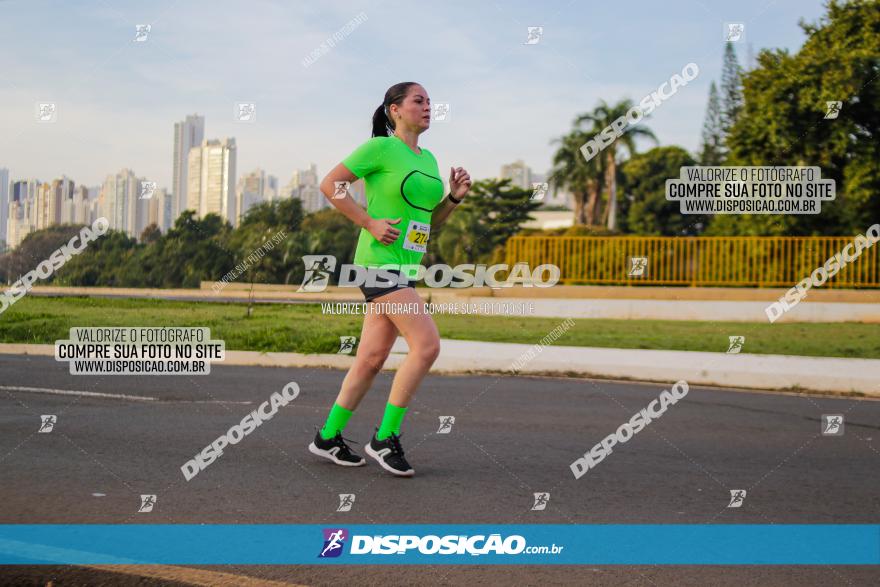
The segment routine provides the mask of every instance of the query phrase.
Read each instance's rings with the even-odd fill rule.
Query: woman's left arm
[[[450,179],[450,194],[446,196],[434,210],[432,214],[431,223],[433,227],[438,227],[445,223],[452,212],[468,193],[472,183],[469,174],[461,167],[456,168],[451,168]],[[459,203],[454,202],[449,198],[455,198]]]

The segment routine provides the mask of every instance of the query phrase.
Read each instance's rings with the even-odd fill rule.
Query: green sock
[[[376,436],[378,440],[383,440],[391,435],[392,432],[396,434],[400,434],[400,427],[407,409],[406,407],[398,407],[388,402],[386,405],[385,413]]]
[[[339,432],[343,430],[353,413],[353,411],[344,408],[335,402],[330,411],[324,426],[320,431],[321,437],[325,440],[332,438]]]

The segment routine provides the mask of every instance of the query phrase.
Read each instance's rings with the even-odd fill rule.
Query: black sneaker
[[[414,471],[405,459],[403,450],[400,443],[401,436],[393,433],[387,438],[381,441],[377,439],[376,434],[379,430],[377,429],[369,443],[365,445],[365,452],[379,463],[384,469],[397,476],[414,476]]]
[[[336,464],[344,466],[361,466],[367,464],[364,458],[352,452],[346,441],[356,443],[356,441],[344,439],[339,431],[333,438],[325,440],[318,431],[313,442],[308,447],[309,451],[314,454],[330,460]]]

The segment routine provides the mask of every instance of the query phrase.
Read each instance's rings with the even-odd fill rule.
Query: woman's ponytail
[[[392,86],[387,90],[382,104],[375,111],[372,118],[372,137],[386,137],[394,133],[395,125],[390,115],[390,106],[393,104],[402,105],[411,85],[417,85],[416,82],[402,82]]]
[[[376,136],[386,137],[393,133],[393,123],[388,118],[385,113],[385,104],[379,106],[373,114],[372,123],[372,137],[378,137]]]

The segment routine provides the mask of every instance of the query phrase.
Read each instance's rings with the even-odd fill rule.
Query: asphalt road
[[[657,523],[880,523],[880,401],[771,394],[692,387],[687,396],[578,480],[568,465],[670,386],[588,380],[494,376],[428,376],[411,406],[403,426],[403,445],[417,475],[409,480],[390,477],[374,464],[352,469],[337,467],[309,454],[306,448],[335,397],[345,372],[326,369],[290,369],[212,366],[212,374],[200,377],[70,376],[66,364],[42,357],[0,355],[0,523],[475,523],[567,523],[590,524]],[[214,572],[202,584],[221,584],[227,575],[237,584],[259,584],[259,580],[315,585],[349,583],[374,585],[429,584],[765,585],[877,584],[878,567],[490,566],[426,567],[229,566],[179,567],[180,579],[142,579],[91,569],[48,567],[0,567],[1,584],[108,585],[195,584],[185,573]],[[300,396],[187,483],[180,471],[182,464],[290,381],[300,385]],[[366,442],[382,413],[393,373],[382,373],[347,427],[345,437]],[[845,414],[845,435],[834,437],[820,435],[821,414]],[[153,513],[137,513],[141,493],[158,495]],[[340,492],[357,494],[351,512],[336,512]],[[532,512],[533,492],[550,492],[547,510]],[[742,508],[728,508],[731,488],[748,490]],[[57,415],[52,433],[37,433],[42,413]],[[437,434],[440,416],[456,416],[451,434]],[[93,397],[66,392],[122,394],[130,398]]]

